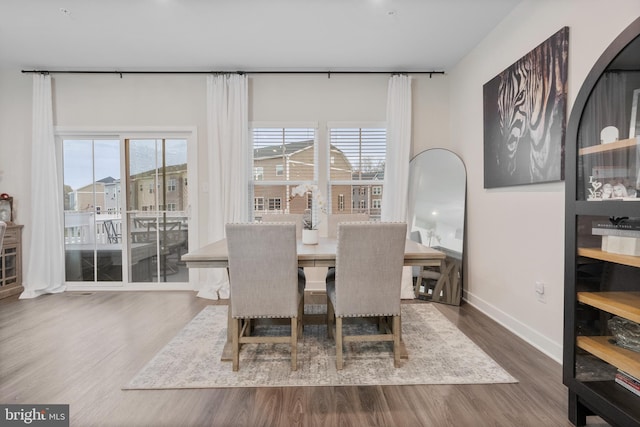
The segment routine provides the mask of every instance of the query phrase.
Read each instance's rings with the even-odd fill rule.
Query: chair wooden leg
[[[425,267],[421,266],[420,265],[418,277],[417,275],[416,280],[414,287],[414,295],[416,299],[419,297],[420,293],[420,287],[422,283],[422,273]]]
[[[327,335],[330,340],[334,337],[333,330],[333,324],[335,317],[334,307],[333,306],[330,300],[331,299],[327,299]]]
[[[393,337],[394,339],[393,343],[394,361],[394,367],[399,368],[400,366],[400,361],[401,357],[400,350],[400,339],[401,337],[400,333],[401,331],[400,316],[393,316],[392,326],[393,330]]]
[[[342,317],[335,317],[336,327],[335,335],[336,345],[336,366],[337,370],[343,370],[343,359],[342,348],[343,344],[342,325]]]
[[[297,368],[297,356],[298,324],[298,320],[296,317],[292,317],[291,320],[291,370],[296,372]]]
[[[304,299],[302,298],[299,304],[298,309],[298,336],[302,336],[303,334],[303,328],[304,324],[303,320],[304,312]]]
[[[232,371],[238,371],[239,367],[239,337],[240,323],[240,319],[232,319],[232,347],[233,351],[232,362]]]

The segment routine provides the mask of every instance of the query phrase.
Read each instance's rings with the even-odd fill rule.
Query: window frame
[[[280,197],[280,210],[272,210],[270,204],[269,200],[277,197],[264,196],[265,201],[263,210],[258,210],[255,199],[262,196],[256,196],[255,186],[266,187],[287,187],[287,193],[300,184],[317,184],[319,143],[318,132],[318,122],[249,122],[249,159],[251,171],[256,168],[253,157],[255,148],[254,139],[254,131],[266,130],[270,129],[274,130],[282,130],[284,134],[288,129],[295,135],[296,131],[312,133],[314,156],[312,179],[286,179],[286,168],[283,164],[283,172],[281,176],[277,174],[274,166],[274,176],[278,177],[282,176],[283,179],[256,180],[254,175],[249,181],[249,214],[250,216],[249,221],[254,221],[260,217],[262,213],[273,212],[277,212],[288,213],[290,200]],[[285,134],[282,138],[286,138]]]
[[[327,158],[332,160],[327,165],[326,170],[327,188],[328,200],[334,200],[331,196],[331,190],[333,186],[350,186],[351,208],[355,214],[366,210],[372,220],[379,220],[381,216],[381,208],[377,209],[373,207],[372,197],[375,188],[378,187],[380,192],[380,201],[384,189],[385,179],[379,180],[375,179],[371,180],[365,180],[361,179],[357,180],[352,179],[348,180],[332,180],[330,168],[334,165],[333,153],[331,152],[332,142],[332,130],[351,129],[369,130],[375,133],[384,130],[385,152],[385,163],[386,161],[386,152],[388,149],[388,131],[386,122],[336,122],[327,122],[326,137],[327,142],[325,148]],[[329,212],[335,211],[329,201]],[[357,191],[358,199],[355,198],[356,194],[355,187],[357,187]],[[336,208],[335,212],[344,212]],[[378,211],[372,214],[372,210]]]

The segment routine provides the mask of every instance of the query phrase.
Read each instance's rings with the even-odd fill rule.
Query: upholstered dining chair
[[[263,223],[278,222],[292,222],[296,224],[296,236],[299,240],[302,237],[303,221],[304,214],[290,214],[272,213],[263,215],[261,220]]]
[[[263,223],[284,222],[291,222],[295,223],[296,227],[296,237],[298,240],[302,238],[303,223],[304,215],[302,214],[291,214],[273,213],[268,214],[264,214],[261,220]],[[301,267],[297,270],[301,280],[307,280],[304,272],[304,268]]]
[[[291,370],[297,370],[297,347],[298,335],[302,333],[303,296],[305,283],[304,278],[299,276],[296,243],[296,226],[292,223],[253,223],[251,224],[226,224],[226,232],[229,260],[230,299],[232,344],[233,350],[232,369],[236,372],[239,368],[239,353],[241,344],[258,343],[291,343]],[[251,336],[251,321],[259,318],[289,318],[291,326],[290,336]]]
[[[328,238],[337,238],[337,227],[339,223],[354,222],[360,222],[369,221],[369,214],[365,213],[358,213],[354,214],[332,214],[328,215]],[[326,279],[331,281],[331,276],[335,275],[335,267],[328,267]]]
[[[338,224],[336,263],[335,276],[327,276],[327,325],[329,337],[335,336],[336,348],[336,369],[343,369],[342,342],[361,341],[393,341],[394,367],[400,367],[401,310],[400,309],[402,276],[407,223],[373,222],[351,222]],[[343,335],[343,318],[375,317],[385,321],[380,322],[381,329],[379,334],[361,335]],[[392,321],[391,330],[388,324],[389,317]]]
[[[331,238],[337,238],[337,227],[339,223],[348,222],[360,222],[369,221],[369,214],[365,213],[358,213],[354,214],[328,214],[328,230],[327,235]]]

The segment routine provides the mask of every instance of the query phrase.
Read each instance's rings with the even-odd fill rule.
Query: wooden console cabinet
[[[21,293],[24,289],[22,285],[22,225],[8,224],[5,234],[2,247],[0,253],[0,299]]]

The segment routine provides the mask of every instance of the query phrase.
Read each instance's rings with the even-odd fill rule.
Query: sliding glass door
[[[188,221],[187,208],[189,204],[187,172],[187,141],[183,139],[129,139],[124,142],[127,149],[127,204],[126,217],[128,228],[130,247],[129,267],[132,273],[131,281],[136,282],[188,282],[188,270],[179,258],[188,250]]]
[[[64,225],[66,281],[72,287],[117,287],[150,289],[189,288],[189,271],[180,257],[189,249],[188,138],[118,138],[62,138],[64,194]]]

